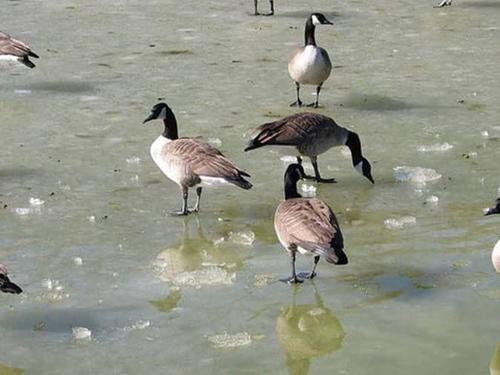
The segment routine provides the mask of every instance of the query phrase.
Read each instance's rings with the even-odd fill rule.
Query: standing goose
[[[436,6],[433,7],[436,8],[441,8],[447,6],[451,6],[452,4],[452,0],[443,0]]]
[[[14,60],[19,62],[25,65],[30,68],[34,68],[35,64],[29,60],[29,57],[39,58],[39,56],[32,51],[29,46],[22,42],[11,37],[7,34],[0,32],[0,60]]]
[[[269,0],[270,4],[270,12],[264,15],[269,16],[274,15],[274,0]],[[260,15],[260,13],[258,11],[258,0],[254,0],[254,10],[255,10],[254,14],[256,15]]]
[[[491,255],[491,259],[494,267],[496,271],[500,273],[500,240],[499,240],[494,247],[494,248]],[[495,214],[500,214],[500,198],[497,198],[497,199],[494,206],[490,208],[485,211],[485,216]]]
[[[325,152],[332,147],[344,145],[350,148],[352,159],[353,167],[370,181],[374,183],[371,173],[371,164],[363,156],[359,136],[353,132],[336,124],[334,120],[324,115],[312,113],[298,113],[274,122],[267,123],[260,126],[256,129],[257,133],[249,142],[244,151],[252,150],[264,146],[291,146],[295,148],[294,152],[302,156],[306,156],[310,158],[315,172],[315,177],[309,176],[305,176],[305,178],[314,179],[319,182],[324,182],[329,183],[336,182],[335,179],[323,179],[320,175],[317,162],[317,156]],[[301,157],[297,156],[298,164],[302,163]]]
[[[316,85],[316,97],[315,102],[309,105],[317,108],[319,104],[319,94],[323,83],[329,77],[332,67],[330,59],[327,51],[316,45],[315,36],[315,26],[322,24],[333,25],[322,13],[313,13],[307,18],[305,26],[305,46],[294,53],[290,59],[288,65],[288,71],[291,78],[295,81],[296,87],[297,101],[291,104],[291,106],[303,106],[299,96],[300,84]]]
[[[324,201],[314,198],[304,198],[297,191],[297,182],[305,176],[303,167],[298,164],[291,164],[287,169],[284,176],[284,183],[285,199],[276,210],[274,220],[274,226],[279,240],[290,256],[292,273],[291,278],[287,279],[287,283],[299,283],[303,281],[296,276],[295,263],[296,253],[314,255],[314,262],[312,270],[305,278],[313,279],[316,275],[315,271],[321,255],[325,258],[327,262],[339,265],[348,264],[348,259],[344,251],[343,237],[335,216],[330,207]]]
[[[164,120],[164,132],[151,144],[150,153],[153,160],[165,175],[180,186],[182,194],[182,209],[171,214],[176,215],[186,215],[190,212],[198,212],[202,190],[202,186],[208,186],[232,184],[245,189],[250,189],[253,185],[243,178],[251,176],[241,170],[231,161],[224,156],[219,150],[207,143],[195,138],[179,138],[176,119],[170,107],[164,103],[154,105],[149,116],[142,123],[157,119]],[[197,199],[194,209],[187,208],[188,192],[189,187],[196,187]]]
[[[7,275],[8,275],[8,273],[7,269],[4,265],[0,264],[0,291],[6,293],[18,294],[22,293],[22,289],[17,285],[11,282]]]

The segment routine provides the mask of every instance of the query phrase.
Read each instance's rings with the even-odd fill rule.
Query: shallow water
[[[276,1],[276,17],[252,17],[252,1],[35,1],[7,1],[2,8],[2,29],[29,43],[41,57],[35,70],[17,67],[0,72],[0,121],[4,140],[0,165],[0,258],[26,292],[21,297],[0,295],[0,374],[124,374],[205,373],[466,374],[494,373],[500,335],[497,322],[500,290],[489,256],[498,235],[498,218],[483,218],[481,209],[492,204],[498,193],[499,123],[499,4],[489,1],[455,1],[452,7],[432,9],[433,1],[317,1],[313,4],[336,24],[317,29],[317,42],[330,52],[335,69],[321,92],[319,111],[359,133],[366,157],[373,162],[374,187],[351,168],[348,154],[335,148],[318,159],[324,176],[337,178],[337,185],[318,185],[315,194],[331,204],[343,229],[350,265],[340,268],[320,262],[318,279],[293,288],[278,281],[289,273],[287,259],[273,232],[272,216],[282,196],[282,174],[286,165],[275,151],[265,149],[242,153],[247,135],[256,125],[297,111],[288,107],[295,90],[286,73],[286,58],[302,42],[304,17],[312,10],[305,3]],[[177,187],[163,176],[149,158],[149,145],[161,131],[160,123],[140,124],[158,98],[165,98],[177,115],[181,135],[204,135],[252,175],[253,190],[225,189],[204,192],[201,214],[184,219],[165,216],[165,212],[181,205]],[[425,184],[402,178],[395,167],[430,168],[442,177]],[[91,341],[74,341],[72,327],[85,327],[92,331]],[[299,257],[298,269],[309,270],[311,258]],[[314,88],[304,87],[303,100],[312,101]],[[387,219],[402,220],[404,225],[385,225]]]

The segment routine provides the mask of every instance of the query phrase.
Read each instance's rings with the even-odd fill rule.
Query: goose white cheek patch
[[[313,25],[315,25],[316,26],[321,24],[321,23],[315,15],[312,16],[312,21]]]
[[[166,118],[166,109],[164,108],[162,108],[162,112],[161,110],[159,117],[157,118],[164,119]]]

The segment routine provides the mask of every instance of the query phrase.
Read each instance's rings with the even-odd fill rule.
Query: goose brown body
[[[39,58],[39,56],[33,52],[29,46],[5,33],[0,32],[0,57],[10,57],[17,60],[21,63],[31,68],[35,68],[35,64],[29,60],[29,57]]]

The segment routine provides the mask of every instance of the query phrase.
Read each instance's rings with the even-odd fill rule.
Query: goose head
[[[315,26],[322,25],[333,25],[333,23],[326,18],[322,13],[312,13],[310,16],[311,23]]]
[[[354,169],[368,179],[371,183],[375,183],[373,178],[371,174],[371,165],[367,159],[363,157],[362,158],[362,159],[359,163],[354,166]]]
[[[495,206],[491,207],[492,208],[485,209],[484,214],[486,216],[494,214],[500,214],[500,198],[496,198],[498,199],[495,202]]]
[[[161,102],[159,103],[158,103],[153,106],[149,115],[143,122],[143,124],[144,124],[150,121],[158,119],[161,120],[165,120],[169,118],[169,117],[174,115],[171,109],[166,103],[162,102]]]
[[[6,293],[18,294],[22,293],[22,289],[17,285],[11,282],[7,275],[8,275],[8,273],[7,268],[3,265],[0,264],[0,291]]]

